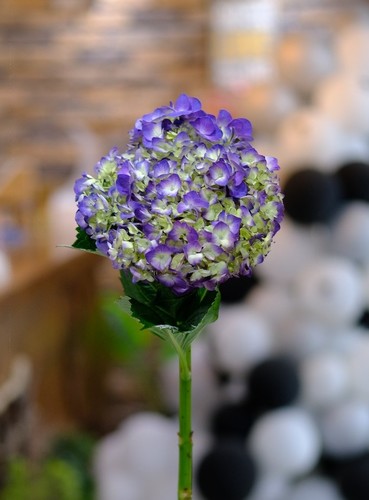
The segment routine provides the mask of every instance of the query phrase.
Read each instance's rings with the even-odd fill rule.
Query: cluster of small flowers
[[[157,109],[138,120],[130,134],[130,140],[125,152],[121,154],[115,148],[95,166],[96,177],[85,174],[74,184],[78,208],[76,216],[77,225],[95,241],[98,251],[110,258],[116,268],[130,270],[134,282],[155,280],[169,287],[179,295],[199,286],[211,290],[232,276],[249,275],[252,267],[263,261],[269,251],[274,234],[278,231],[283,214],[282,196],[276,172],[279,168],[276,158],[261,156],[250,144],[252,137],[251,123],[244,118],[233,119],[229,112],[221,110],[217,117],[204,112],[198,99],[182,94],[175,103]]]

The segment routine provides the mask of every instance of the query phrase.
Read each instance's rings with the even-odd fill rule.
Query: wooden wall
[[[164,104],[183,91],[190,91],[207,81],[207,1],[159,0],[134,1],[98,0],[93,1],[39,0],[1,0],[0,5],[0,151],[0,159],[7,155],[24,154],[39,158],[44,162],[66,163],[74,160],[71,150],[71,132],[85,128],[110,145],[112,137],[122,139],[137,117],[158,105]]]

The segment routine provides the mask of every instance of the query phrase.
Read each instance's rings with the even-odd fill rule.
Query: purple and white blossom
[[[133,281],[157,281],[172,289],[176,294],[183,294],[199,286],[213,291],[218,285],[232,276],[249,275],[253,267],[264,260],[270,249],[274,234],[278,231],[283,215],[282,195],[277,174],[279,167],[276,158],[262,156],[252,146],[252,124],[244,118],[233,118],[227,110],[221,110],[217,117],[203,111],[199,99],[182,94],[175,102],[157,109],[139,119],[130,133],[130,140],[125,151],[121,153],[115,147],[96,164],[94,175],[84,174],[75,182],[75,192],[78,209],[76,215],[77,224],[95,241],[98,251],[110,258],[116,268],[130,270]]]

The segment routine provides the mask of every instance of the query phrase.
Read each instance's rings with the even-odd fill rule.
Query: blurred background
[[[102,258],[62,248],[72,243],[75,235],[73,182],[84,171],[89,171],[115,144],[123,149],[136,118],[177,98],[182,92],[199,97],[205,110],[216,114],[221,107],[253,121],[256,149],[279,159],[287,215],[270,255],[250,279],[223,286],[221,316],[194,347],[195,500],[365,500],[369,499],[369,152],[369,2],[362,0],[124,0],[0,0],[0,500],[173,500],[176,495],[176,449],[177,373],[173,353],[121,311],[116,303],[121,292],[116,272]]]

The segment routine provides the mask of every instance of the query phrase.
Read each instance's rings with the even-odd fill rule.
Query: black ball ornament
[[[342,186],[343,195],[345,200],[351,201],[355,200],[360,201],[369,202],[369,164],[361,162],[349,162],[341,166],[336,172],[336,176]]]
[[[248,376],[249,397],[251,402],[262,409],[269,410],[290,405],[297,399],[300,391],[300,381],[298,371],[293,361],[284,357],[274,357],[263,361],[256,365],[250,372]]]
[[[219,286],[219,290],[221,294],[221,299],[222,303],[228,304],[232,304],[240,302],[245,299],[250,290],[259,282],[258,278],[253,274],[249,277],[237,277],[231,278],[226,281]]]
[[[284,204],[286,212],[294,221],[302,224],[327,223],[336,215],[341,205],[342,196],[341,193],[341,184],[335,176],[310,168],[306,168],[291,175],[287,180],[283,189],[285,197]]]
[[[210,429],[213,435],[218,439],[232,439],[239,440],[240,443],[244,443],[254,422],[257,420],[259,413],[249,404],[245,401],[242,401],[234,403],[226,403],[215,410],[210,420]]]
[[[358,325],[364,328],[369,330],[369,309],[366,309],[361,316],[358,321]]]
[[[341,470],[340,476],[338,480],[340,488],[346,500],[368,500],[369,496],[369,456],[366,454],[361,460],[357,460]]]
[[[211,449],[203,458],[199,464],[196,474],[196,479],[199,490],[205,500],[244,500],[253,487],[256,477],[256,468],[254,463],[245,448],[232,442],[222,442]]]

